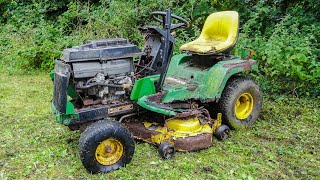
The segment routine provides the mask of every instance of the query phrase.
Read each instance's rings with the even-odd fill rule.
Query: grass
[[[224,142],[215,141],[212,147],[198,152],[182,153],[177,153],[173,159],[163,161],[159,156],[155,147],[145,143],[137,143],[134,157],[131,163],[126,167],[108,174],[100,175],[90,175],[83,167],[80,161],[77,148],[79,133],[70,131],[65,127],[55,122],[51,116],[50,107],[50,102],[52,94],[52,84],[47,74],[42,73],[34,75],[22,75],[12,76],[1,74],[0,81],[0,179],[14,179],[18,178],[33,179],[157,179],[283,179],[320,179],[320,168],[320,122],[319,99],[313,99],[295,98],[283,96],[271,96],[265,95],[265,100],[263,110],[259,119],[252,128],[244,130],[232,132],[232,137]]]

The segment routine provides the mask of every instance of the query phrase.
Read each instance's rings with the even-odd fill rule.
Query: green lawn
[[[145,143],[137,143],[135,154],[131,163],[127,167],[105,175],[90,175],[83,167],[80,161],[77,148],[79,133],[70,131],[65,127],[55,122],[51,116],[50,107],[50,102],[52,94],[52,84],[47,74],[10,76],[1,74],[0,81],[0,179],[26,178],[39,179],[47,178],[56,179],[140,179],[248,179],[290,179],[294,178],[305,179],[320,179],[320,120],[319,99],[301,99],[282,96],[265,96],[264,106],[260,118],[252,128],[240,131],[233,131],[231,138],[224,142],[215,141],[211,148],[191,153],[177,153],[173,159],[163,161],[159,156],[155,147]]]

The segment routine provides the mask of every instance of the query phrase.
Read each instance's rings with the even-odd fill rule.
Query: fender
[[[229,78],[236,74],[253,70],[257,70],[257,65],[255,60],[243,60],[240,58],[231,56],[225,59],[214,64],[213,66],[205,68],[197,66],[192,63],[193,60],[191,55],[184,54],[180,54],[173,57],[169,67],[168,74],[167,78],[172,79],[177,83],[173,85],[169,83],[165,84],[164,89],[168,92],[163,96],[162,101],[164,103],[169,103],[175,101],[183,101],[192,99],[197,100],[204,102],[214,101],[218,101]]]
[[[214,100],[218,101],[224,89],[227,82],[233,75],[241,73],[248,72],[252,70],[257,71],[258,69],[257,65],[255,60],[243,60],[239,58],[240,59],[236,58],[238,59],[232,60],[220,61],[220,62],[210,69],[208,77],[206,83],[208,87],[204,89],[203,93],[208,93]]]

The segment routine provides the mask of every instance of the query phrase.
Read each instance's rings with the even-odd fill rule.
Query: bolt
[[[106,153],[110,153],[112,149],[113,148],[109,145],[105,146],[105,151]]]

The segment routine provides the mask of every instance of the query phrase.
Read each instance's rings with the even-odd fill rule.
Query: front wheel
[[[130,162],[132,158],[134,153],[135,145],[133,137],[129,131],[120,123],[116,121],[108,120],[101,120],[103,121],[98,121],[90,125],[86,129],[81,135],[79,142],[79,151],[81,160],[84,166],[89,172],[94,174],[99,173],[107,173],[120,168],[123,167]]]
[[[220,125],[215,131],[214,134],[218,140],[224,141],[225,140],[228,138],[229,138],[230,134],[230,128],[228,126],[224,125]]]
[[[159,147],[158,151],[160,155],[163,159],[169,159],[173,157],[175,153],[175,149],[173,145],[171,143],[164,141],[166,142],[161,143]]]
[[[230,79],[227,84],[225,88],[219,101],[219,108],[222,113],[223,117],[223,122],[233,128],[238,129],[246,127],[250,125],[255,121],[256,121],[261,110],[262,106],[262,94],[258,85],[252,80],[248,78],[242,77],[235,77]]]

